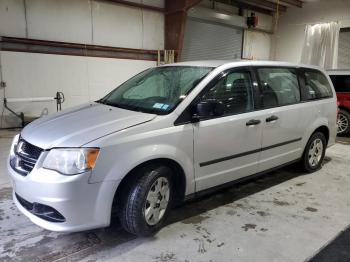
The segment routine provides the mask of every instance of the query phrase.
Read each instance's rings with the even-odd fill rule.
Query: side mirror
[[[197,104],[196,104],[193,116],[193,120],[198,121],[201,119],[211,117],[216,117],[224,115],[224,105],[220,102],[214,99],[209,99],[211,100],[206,100],[202,101]]]

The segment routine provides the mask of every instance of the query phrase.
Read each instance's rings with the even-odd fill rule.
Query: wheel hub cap
[[[321,160],[323,152],[323,144],[321,140],[322,139],[317,139],[312,142],[312,143],[309,150],[308,157],[310,166],[313,167],[317,166]]]
[[[155,225],[161,220],[164,215],[168,205],[170,193],[169,182],[167,178],[163,177],[159,177],[152,185],[147,195],[146,201],[144,209],[144,215],[146,222],[150,225]]]

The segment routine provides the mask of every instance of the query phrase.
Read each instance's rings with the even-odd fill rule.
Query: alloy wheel
[[[317,138],[311,144],[309,149],[308,156],[309,163],[311,167],[316,167],[319,163],[322,158],[323,151],[323,147],[324,147],[321,139]]]
[[[163,217],[168,206],[170,194],[170,190],[169,183],[168,179],[164,177],[158,177],[152,185],[147,195],[146,201],[144,209],[144,216],[146,221],[148,225],[156,225]]]

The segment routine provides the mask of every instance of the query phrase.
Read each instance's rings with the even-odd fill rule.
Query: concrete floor
[[[168,225],[152,238],[137,238],[125,232],[116,224],[108,228],[73,234],[65,234],[46,231],[32,224],[26,217],[19,213],[12,202],[11,187],[6,174],[5,165],[11,138],[15,132],[0,132],[0,261],[155,261],[282,261],[304,261],[309,259],[341,232],[349,226],[350,216],[350,138],[341,138],[337,144],[329,149],[322,170],[310,175],[298,173],[293,166],[269,174],[261,178],[186,204],[172,211]]]

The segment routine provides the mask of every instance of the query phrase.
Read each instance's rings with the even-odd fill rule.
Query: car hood
[[[41,118],[26,126],[21,133],[21,137],[28,142],[41,148],[48,149],[55,147],[78,147],[109,134],[114,133],[127,128],[147,122],[152,120],[156,115],[137,112],[96,103],[92,103],[73,108],[69,110],[60,112],[50,116]]]

